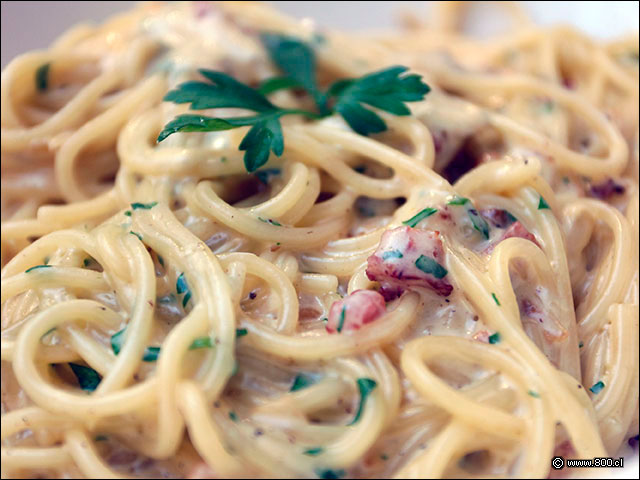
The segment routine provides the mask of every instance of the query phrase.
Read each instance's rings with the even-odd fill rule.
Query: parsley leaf
[[[292,386],[289,391],[293,392],[304,389],[311,385],[315,384],[315,379],[309,375],[303,374],[298,374],[295,378]]]
[[[401,76],[408,68],[403,66],[395,66],[369,74],[357,79],[350,79],[340,80],[331,85],[328,91],[328,95],[335,98],[334,110],[340,113],[353,130],[362,135],[381,132],[386,130],[386,124],[376,113],[371,110],[365,108],[360,104],[365,104],[396,115],[403,116],[410,115],[410,110],[406,107],[405,102],[420,101],[430,91],[430,87],[423,83],[420,76],[416,74]]]
[[[171,101],[175,103],[190,103],[190,110],[200,110],[216,108],[239,108],[259,112],[271,111],[278,109],[266,97],[250,87],[236,80],[232,77],[222,72],[200,69],[199,73],[211,82],[191,81],[180,84],[177,89],[171,91],[164,97],[164,101]]]
[[[102,377],[93,369],[89,367],[73,363],[69,363],[69,366],[73,372],[77,379],[81,389],[87,391],[94,391],[102,380]]]
[[[358,409],[356,414],[353,420],[348,425],[353,425],[359,421],[363,411],[367,399],[371,392],[376,388],[377,384],[375,380],[368,378],[358,378],[357,383],[360,394],[360,400]]]
[[[472,223],[474,229],[481,233],[485,238],[485,239],[489,239],[490,235],[490,229],[488,224],[479,214],[477,210],[473,208],[469,208],[467,211],[469,217]]]
[[[165,96],[164,100],[176,103],[190,103],[193,110],[216,108],[238,108],[253,111],[256,115],[222,119],[190,114],[180,115],[165,125],[157,139],[158,143],[177,132],[199,132],[227,130],[244,126],[252,127],[243,139],[239,147],[240,151],[245,151],[244,161],[247,172],[253,172],[267,162],[271,151],[278,156],[282,155],[284,148],[284,141],[279,117],[289,114],[300,114],[316,118],[318,114],[296,109],[282,109],[275,106],[261,93],[222,72],[201,69],[199,71],[210,83],[199,81],[192,81],[181,84]]]
[[[501,341],[501,337],[499,332],[496,332],[488,337],[488,340],[490,344],[496,344],[500,342]]]
[[[45,92],[48,88],[49,72],[51,64],[50,63],[46,63],[37,68],[35,75],[35,79],[36,89],[41,92]]]
[[[287,76],[288,81],[294,86],[300,86],[306,90],[313,98],[321,111],[325,111],[326,97],[318,88],[316,80],[316,64],[314,51],[309,45],[294,37],[273,33],[262,33],[261,40],[273,61]],[[279,80],[282,83],[284,79]]]
[[[165,96],[163,100],[178,103],[189,103],[191,111],[218,108],[236,108],[251,111],[253,115],[240,117],[218,118],[192,114],[180,115],[165,125],[157,139],[157,143],[178,132],[192,132],[221,131],[246,126],[251,127],[238,148],[244,152],[244,162],[246,170],[251,173],[267,162],[271,151],[277,156],[283,155],[284,141],[280,120],[281,116],[295,114],[318,120],[337,111],[356,133],[364,135],[385,131],[387,125],[375,112],[363,106],[365,104],[396,115],[411,115],[405,103],[420,100],[431,90],[416,74],[402,75],[408,67],[395,66],[355,79],[342,79],[332,84],[326,92],[320,90],[317,83],[315,53],[310,45],[294,37],[271,33],[263,33],[261,39],[274,63],[284,72],[285,76],[268,79],[256,90],[222,72],[200,69],[200,73],[207,81],[190,81],[181,84]],[[265,95],[285,88],[302,88],[312,96],[320,113],[297,109],[283,109],[272,104]],[[328,107],[328,99],[333,99],[333,108]]]
[[[438,211],[438,210],[434,208],[429,207],[424,209],[411,218],[401,223],[410,227],[414,227],[424,219],[432,215]]]
[[[340,333],[341,333],[342,330],[344,325],[346,313],[346,306],[345,304],[342,308],[339,319],[339,323],[337,327],[337,332]]]
[[[433,276],[438,279],[442,278],[448,274],[448,271],[437,262],[433,259],[422,254],[415,262],[416,267],[425,273],[429,274]]]
[[[53,266],[44,264],[42,265],[37,265],[33,267],[31,267],[26,270],[25,269],[25,273],[29,273],[30,272],[39,269],[50,268]]]

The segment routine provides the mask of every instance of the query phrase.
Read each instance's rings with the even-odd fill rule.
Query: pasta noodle
[[[466,7],[461,1],[438,4],[428,25],[411,16],[399,33],[349,33],[322,31],[309,21],[297,22],[259,3],[146,3],[99,26],[81,25],[70,30],[48,49],[19,56],[2,71],[2,478],[211,477],[337,478],[548,477],[551,457],[588,458],[616,455],[628,438],[638,436],[638,36],[600,43],[569,27],[538,28],[512,3],[501,4],[512,19],[511,31],[482,41],[464,34]],[[257,36],[264,31],[291,35],[313,45],[321,82],[357,77],[399,63],[421,75],[432,90],[403,117],[379,112],[388,130],[371,136],[358,135],[337,114],[320,120],[282,119],[285,150],[255,173],[247,173],[239,147],[247,128],[205,133],[178,133],[158,144],[155,139],[165,124],[187,109],[162,97],[182,82],[197,79],[199,67],[222,71],[251,86],[279,74]],[[309,99],[290,89],[272,93],[274,104],[301,109]],[[397,265],[427,273],[394,275]],[[427,245],[418,259],[409,256],[415,244]]]

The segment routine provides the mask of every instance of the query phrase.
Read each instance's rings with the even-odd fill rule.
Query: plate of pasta
[[[20,54],[3,67],[1,84],[2,226],[1,255],[2,478],[552,478],[597,475],[638,478],[638,215],[638,17],[616,36],[593,37],[588,25],[536,24],[520,4],[496,2],[506,21],[498,31],[480,37],[468,31],[471,7],[463,2],[437,2],[426,15],[404,14],[399,28],[360,31],[310,17],[328,13],[322,4],[272,6],[253,2],[153,2],[136,5],[97,24],[69,25],[49,47]],[[382,19],[385,9],[353,3],[367,17]]]

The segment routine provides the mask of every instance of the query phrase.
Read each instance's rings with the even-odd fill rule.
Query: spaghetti
[[[48,49],[19,56],[2,72],[2,477],[10,477],[373,477],[422,478],[484,476],[547,477],[554,454],[584,459],[612,454],[638,429],[638,34],[603,45],[568,27],[538,28],[513,8],[514,32],[480,42],[461,33],[464,6],[456,1],[439,5],[429,26],[412,19],[401,34],[353,34],[320,31],[311,23],[294,21],[259,3],[144,5],[98,26],[73,27]],[[198,77],[198,68],[222,71],[251,86],[279,74],[257,37],[263,31],[284,33],[310,43],[318,58],[320,82],[356,77],[399,63],[422,75],[433,90],[404,117],[380,113],[388,130],[371,136],[358,135],[337,115],[319,121],[283,118],[284,153],[253,174],[246,173],[239,145],[248,128],[206,133],[178,133],[157,144],[155,140],[164,125],[187,108],[162,99],[171,88]],[[270,96],[280,106],[299,109],[309,99],[290,88]]]

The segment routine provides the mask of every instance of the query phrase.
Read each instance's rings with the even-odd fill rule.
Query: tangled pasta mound
[[[428,26],[411,17],[402,33],[355,33],[330,32],[286,17],[259,3],[145,4],[100,26],[81,25],[68,31],[48,49],[19,56],[2,71],[2,346],[2,478],[222,477],[333,478],[548,477],[551,457],[590,458],[615,454],[638,430],[638,36],[602,44],[569,27],[538,28],[511,5],[512,31],[483,41],[461,32],[465,7],[456,1],[437,6]],[[237,113],[252,98],[255,118]],[[189,104],[217,118],[188,114]],[[264,46],[264,31],[281,43]]]

